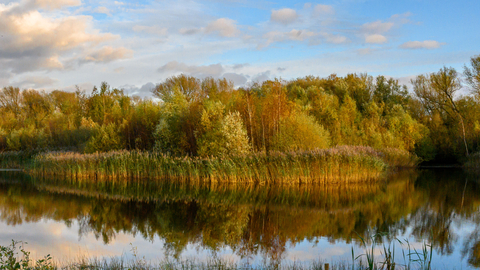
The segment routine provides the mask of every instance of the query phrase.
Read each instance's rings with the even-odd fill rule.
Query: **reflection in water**
[[[120,232],[154,241],[159,238],[163,240],[166,253],[177,257],[192,244],[201,246],[215,253],[227,247],[240,257],[251,257],[259,254],[272,262],[284,259],[289,248],[307,240],[313,244],[321,237],[327,238],[330,243],[349,243],[358,234],[366,239],[378,233],[386,233],[387,237],[376,239],[376,242],[391,241],[410,232],[419,242],[426,238],[440,255],[449,255],[458,247],[471,266],[480,266],[480,242],[479,187],[459,171],[424,172],[402,171],[389,177],[388,181],[375,183],[340,186],[309,185],[271,186],[218,185],[160,182],[131,183],[77,182],[67,183],[57,179],[29,179],[24,175],[4,174],[0,186],[0,220],[12,226],[26,222],[33,223],[46,219],[62,222],[68,226],[74,222],[78,225],[79,238],[92,233],[106,244],[112,242]],[[465,241],[460,241],[458,229],[464,222],[470,222],[474,228]]]

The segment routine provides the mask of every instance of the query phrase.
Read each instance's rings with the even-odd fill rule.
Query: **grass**
[[[262,153],[224,158],[173,157],[154,152],[130,151],[116,151],[104,153],[84,154],[72,152],[51,152],[38,154],[34,158],[30,172],[37,175],[79,179],[110,180],[147,179],[166,179],[184,181],[230,182],[257,183],[292,182],[296,183],[319,182],[354,182],[375,179],[382,175],[388,167],[401,167],[414,166],[416,161],[408,152],[392,149],[385,149],[381,151],[369,147],[357,146],[342,146],[334,148],[309,151],[304,151],[283,153],[279,152]]]
[[[413,269],[426,270],[431,270],[431,264],[433,256],[433,248],[431,244],[423,243],[420,251],[411,246],[408,240],[402,241],[398,239],[395,240],[402,246],[402,255],[404,263],[395,263],[395,241],[387,245],[383,244],[380,251],[381,255],[379,259],[375,255],[375,249],[378,245],[376,240],[387,235],[380,233],[374,235],[369,239],[370,245],[367,244],[367,239],[362,238],[361,236],[357,234],[360,240],[360,243],[364,248],[366,252],[355,257],[354,251],[352,246],[352,270],[357,269],[380,270],[389,270],[402,269],[409,270]],[[365,262],[363,262],[362,258],[365,258]],[[354,267],[358,263],[358,268]]]
[[[199,262],[194,259],[180,260],[175,260],[167,259],[154,263],[145,259],[137,254],[136,248],[132,248],[133,259],[126,259],[125,256],[106,258],[81,258],[74,261],[64,263],[54,262],[50,254],[39,260],[34,260],[30,258],[30,253],[23,248],[25,243],[12,240],[12,244],[8,246],[0,246],[0,269],[38,270],[69,269],[100,269],[104,270],[137,269],[188,269],[197,270],[216,269],[221,270],[232,269],[264,269],[327,270],[361,270],[365,269],[372,270],[389,270],[400,269],[409,270],[413,269],[430,270],[432,257],[432,246],[424,244],[421,252],[411,248],[407,240],[407,254],[402,248],[403,254],[404,264],[396,264],[394,260],[395,249],[392,250],[392,245],[383,246],[383,261],[378,261],[374,254],[374,250],[376,246],[375,240],[376,236],[374,236],[370,247],[367,246],[366,240],[360,237],[361,242],[365,249],[365,253],[355,257],[352,247],[352,263],[341,262],[332,264],[325,263],[319,259],[308,263],[299,262],[287,263],[281,263],[276,261],[256,266],[213,257],[206,262]],[[366,257],[366,264],[360,259]]]
[[[3,152],[0,152],[0,169],[21,169],[29,166],[31,161],[32,161],[32,154],[27,152],[19,151],[7,151]]]

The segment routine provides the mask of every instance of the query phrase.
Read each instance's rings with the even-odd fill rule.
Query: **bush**
[[[303,150],[324,149],[329,147],[330,141],[330,136],[328,131],[315,121],[314,117],[307,115],[304,113],[298,113],[283,120],[280,124],[279,132],[273,137],[272,149],[278,151],[294,151]]]
[[[29,126],[25,128],[21,128],[17,130],[13,130],[10,134],[7,134],[6,139],[7,149],[15,151],[24,150],[31,151],[41,149],[47,147],[48,143],[48,137],[45,133],[43,129],[38,130],[33,126]]]
[[[49,254],[42,259],[35,261],[30,259],[30,252],[24,250],[24,245],[25,243],[12,240],[12,244],[9,246],[0,246],[0,269],[7,269],[11,270],[15,269],[24,270],[38,270],[57,269],[52,263],[52,258]],[[20,255],[17,249],[17,245],[20,252]]]
[[[98,152],[96,151],[103,152],[113,150],[119,150],[124,148],[123,142],[121,136],[117,131],[116,126],[113,122],[107,125],[100,127],[95,135],[90,138],[86,145],[85,152],[89,153]]]

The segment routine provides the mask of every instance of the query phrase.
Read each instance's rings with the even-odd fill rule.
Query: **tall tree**
[[[10,87],[5,87],[1,90],[0,91],[0,108],[3,108],[14,113],[14,114],[19,115],[20,113],[21,106],[22,102],[22,97],[20,89],[17,87],[8,86]]]
[[[479,55],[472,57],[470,61],[471,67],[471,68],[464,66],[464,74],[466,78],[467,83],[469,84],[474,94],[476,95],[477,99],[480,99],[480,55]]]
[[[412,82],[416,96],[420,99],[426,109],[432,113],[436,110],[442,111],[454,118],[455,114],[461,123],[463,138],[466,154],[468,157],[469,153],[465,132],[464,118],[461,114],[454,97],[456,93],[460,90],[462,86],[457,71],[453,68],[444,67],[438,71],[427,76],[420,75],[414,80]]]
[[[179,91],[185,98],[187,102],[197,101],[204,98],[206,94],[202,91],[201,82],[200,80],[194,77],[183,74],[169,78],[164,82],[156,86],[152,91],[153,95],[158,98],[165,102],[169,102],[173,99],[175,99],[176,91]]]

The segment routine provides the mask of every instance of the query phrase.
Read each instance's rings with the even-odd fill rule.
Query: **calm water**
[[[73,183],[52,179],[33,179],[17,173],[0,173],[0,245],[9,245],[12,239],[28,242],[27,249],[37,258],[51,253],[56,260],[69,261],[81,257],[118,256],[132,257],[133,252],[149,260],[197,258],[200,262],[215,257],[256,265],[268,262],[308,261],[321,259],[327,262],[351,261],[352,246],[357,254],[365,253],[358,236],[369,239],[377,233],[384,233],[385,237],[376,237],[375,241],[387,245],[391,243],[396,245],[397,261],[404,262],[397,239],[410,241],[410,246],[419,249],[424,242],[433,245],[433,265],[439,269],[466,269],[480,267],[480,188],[473,177],[469,177],[457,170],[401,171],[382,182],[344,186],[302,185],[282,186],[198,185],[163,183]]]

